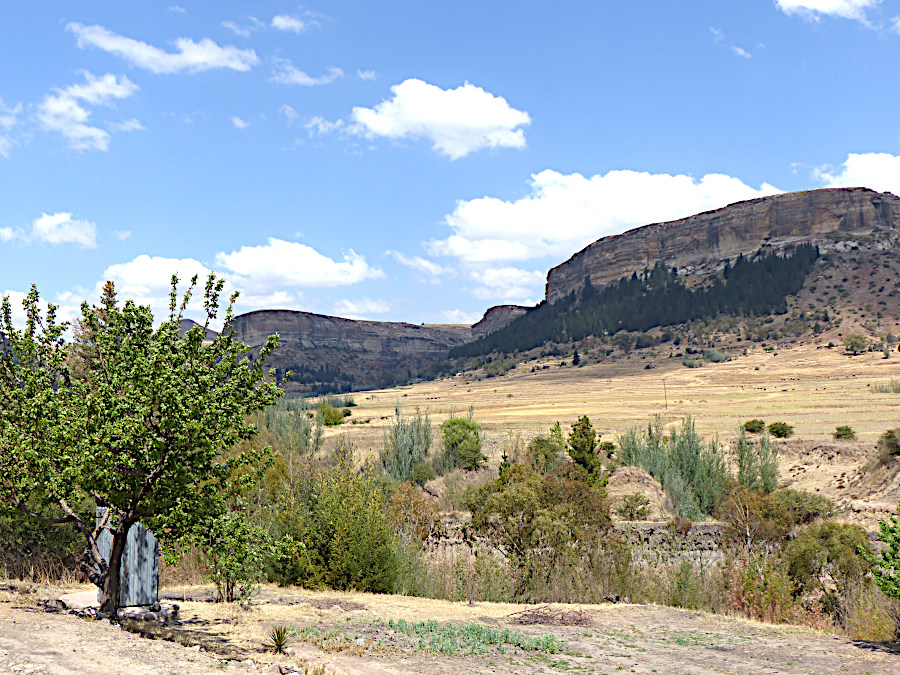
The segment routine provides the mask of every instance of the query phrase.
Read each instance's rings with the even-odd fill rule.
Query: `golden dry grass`
[[[658,358],[651,361],[637,356],[607,364],[557,367],[560,359],[544,360],[552,368],[531,373],[533,362],[521,365],[507,375],[478,381],[460,377],[354,394],[357,405],[351,419],[371,421],[366,424],[346,424],[327,432],[330,439],[343,435],[365,454],[381,447],[384,431],[399,401],[407,413],[427,409],[436,425],[454,413],[463,414],[474,404],[476,417],[495,449],[509,432],[521,432],[525,437],[544,432],[557,419],[565,428],[582,415],[587,415],[607,440],[635,425],[643,426],[657,414],[668,424],[693,415],[700,433],[730,438],[739,422],[758,417],[768,422],[784,421],[795,427],[796,437],[826,442],[838,425],[851,425],[860,439],[873,444],[885,429],[900,425],[900,395],[876,393],[873,386],[900,377],[900,355],[885,360],[879,351],[849,358],[839,348],[829,349],[808,345],[768,352],[752,345],[748,354],[728,362],[691,369],[682,366],[679,359]],[[648,362],[657,366],[645,371]]]

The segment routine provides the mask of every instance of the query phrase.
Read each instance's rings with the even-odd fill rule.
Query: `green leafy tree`
[[[856,435],[854,431],[850,426],[843,425],[841,426],[837,426],[833,435],[834,440],[852,440],[856,438]]]
[[[152,310],[129,301],[120,306],[112,293],[104,294],[100,308],[82,307],[83,334],[90,345],[82,373],[74,378],[67,362],[69,348],[64,338],[67,324],[58,322],[54,305],[41,312],[38,291],[34,286],[24,301],[25,328],[14,326],[9,298],[3,299],[0,323],[7,344],[0,352],[0,498],[42,522],[73,527],[84,537],[85,544],[79,567],[102,590],[100,610],[114,617],[118,609],[121,562],[129,529],[140,520],[165,541],[177,540],[212,524],[222,513],[235,484],[236,469],[258,458],[243,453],[224,461],[223,453],[240,441],[252,437],[256,430],[246,417],[274,402],[282,392],[267,378],[262,365],[278,344],[277,336],[270,337],[252,362],[246,358],[249,349],[236,340],[232,326],[234,294],[225,313],[223,330],[213,341],[205,343],[205,330],[218,313],[224,282],[211,275],[206,283],[203,301],[207,322],[181,335],[181,319],[197,282],[195,277],[186,293],[179,299],[176,276],[172,278],[168,316],[155,330]],[[89,501],[109,509],[104,522],[96,523],[73,506]],[[109,562],[101,555],[96,541],[105,526],[111,529],[113,539]]]
[[[463,468],[467,470],[477,470],[488,460],[481,450],[481,426],[471,418],[464,418],[452,417],[441,424],[443,453],[435,459],[435,468],[440,475],[456,468]]]
[[[864,335],[858,334],[852,334],[844,338],[844,344],[846,351],[853,355],[862,354],[868,350],[868,341]]]

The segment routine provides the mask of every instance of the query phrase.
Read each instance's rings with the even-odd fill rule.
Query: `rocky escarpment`
[[[269,363],[277,372],[280,379],[289,370],[294,376],[283,385],[289,393],[304,394],[377,388],[416,378],[446,359],[449,348],[472,339],[471,327],[450,325],[417,325],[406,323],[360,321],[296,311],[278,310],[263,310],[240,315],[233,320],[237,338],[257,354],[269,335],[277,333],[281,343]]]
[[[472,337],[477,338],[499,330],[527,312],[529,308],[516,305],[501,305],[489,308],[485,313],[481,320],[476,323],[471,327]]]
[[[880,193],[864,188],[842,188],[790,193],[741,202],[679,220],[649,225],[596,241],[547,273],[546,300],[552,303],[581,288],[588,276],[593,286],[602,286],[625,276],[651,268],[659,261],[678,268],[680,274],[702,274],[720,268],[725,260],[755,253],[761,248],[777,251],[799,243],[815,243],[825,250],[849,239],[868,236],[879,230],[900,231],[900,198],[890,193]]]

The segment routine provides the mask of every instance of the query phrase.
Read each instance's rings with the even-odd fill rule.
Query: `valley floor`
[[[548,673],[566,671],[585,673],[872,673],[900,673],[900,649],[895,645],[857,642],[804,628],[771,625],[665,607],[620,604],[531,606],[493,603],[455,603],[407,597],[265,588],[249,610],[199,601],[206,591],[195,587],[168,591],[180,603],[183,625],[174,630],[220,653],[167,641],[141,638],[102,621],[93,621],[62,613],[51,613],[39,606],[34,595],[0,593],[0,672],[95,673],[144,673],[281,672],[358,673],[413,673],[420,675],[463,673]],[[388,625],[388,619],[414,621],[434,620],[462,625],[474,623],[517,631],[531,637],[551,634],[564,643],[558,654],[524,650],[513,646],[489,646],[480,655],[436,656]],[[315,639],[294,642],[287,656],[276,656],[262,648],[273,625],[315,628]]]

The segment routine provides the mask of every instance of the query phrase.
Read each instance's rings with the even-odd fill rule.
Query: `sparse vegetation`
[[[852,440],[856,438],[856,435],[852,427],[845,425],[836,427],[833,437],[836,440]]]
[[[887,393],[900,394],[900,379],[893,378],[886,384],[875,384],[873,388],[877,393]]]
[[[784,422],[773,422],[767,426],[769,434],[777,438],[784,439],[791,437],[794,433],[794,427]]]
[[[650,513],[649,500],[646,496],[639,494],[630,494],[623,497],[620,504],[616,509],[616,513],[625,520],[642,520],[648,517]]]
[[[765,430],[766,426],[764,421],[760,419],[752,419],[744,422],[743,426],[745,430],[750,433],[761,433]]]

